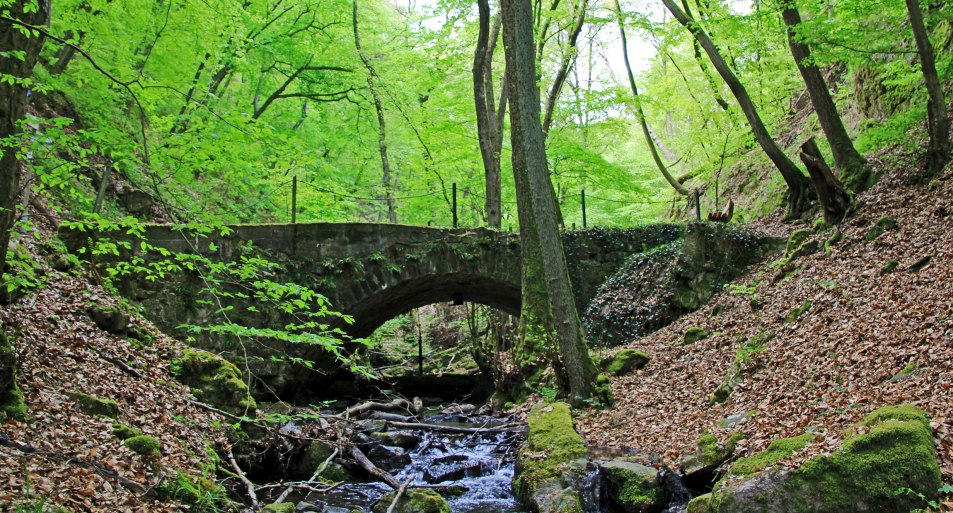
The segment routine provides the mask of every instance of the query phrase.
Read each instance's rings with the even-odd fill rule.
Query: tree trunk
[[[849,195],[827,165],[813,137],[801,145],[800,159],[806,166],[818,198],[825,221],[829,225],[837,225],[844,219],[851,206],[851,200]]]
[[[552,310],[560,359],[568,381],[570,401],[577,405],[592,395],[596,371],[585,345],[582,329],[574,303],[568,275],[568,268],[557,225],[557,206],[548,171],[540,119],[540,112],[533,45],[533,20],[530,0],[502,0],[503,28],[508,75],[510,82],[510,103],[513,165],[518,187],[526,188],[531,201],[530,213],[534,222],[540,250],[539,258],[545,279],[545,288]],[[521,232],[529,230],[521,225]]]
[[[496,132],[494,101],[492,89],[492,57],[495,44],[491,47],[489,42],[491,37],[489,0],[478,0],[479,16],[479,31],[472,72],[479,142],[485,177],[486,217],[488,226],[498,229],[501,227],[501,171],[499,155],[495,150],[496,140],[500,134]],[[493,38],[498,37],[498,27],[494,26]]]
[[[31,37],[24,34],[10,22],[0,20],[0,77],[7,80],[0,80],[0,141],[18,134],[17,121],[22,117],[25,111],[28,88],[20,81],[31,76],[44,40],[40,35]],[[3,150],[0,159],[0,275],[4,269],[11,228],[14,222],[19,191],[19,164],[14,146]],[[24,12],[25,2],[15,2],[7,8],[10,17],[31,25],[45,25],[49,23],[50,9],[49,0],[41,0],[35,12]],[[19,51],[25,52],[22,60],[8,54]]]
[[[927,156],[927,172],[932,175],[940,172],[950,160],[949,124],[945,99],[936,68],[934,48],[930,41],[918,0],[905,0],[908,9],[911,25],[916,43],[926,87],[929,95],[928,108],[928,120],[930,140]]]
[[[619,0],[614,0],[614,5],[620,32],[621,39],[623,50],[623,58],[635,104],[636,112],[646,143],[649,148],[652,157],[659,170],[669,184],[681,195],[687,195],[688,191],[674,178],[665,165],[662,160],[657,149],[644,114],[639,93],[635,82],[628,55],[626,34]]]
[[[357,0],[353,0],[353,29],[355,41],[355,47],[368,73],[368,85],[373,98],[378,121],[379,135],[379,149],[382,165],[382,185],[384,190],[387,209],[387,218],[390,223],[397,223],[397,216],[392,191],[392,174],[387,151],[385,117],[381,97],[377,84],[379,77],[369,58],[364,53],[361,46],[358,21],[358,7]]]
[[[786,217],[790,219],[799,217],[806,211],[811,199],[810,182],[775,142],[761,119],[755,106],[742,83],[731,70],[716,46],[708,35],[671,0],[662,0],[665,6],[682,25],[688,29],[706,52],[710,60],[737,100],[751,127],[754,137],[781,174],[788,187],[788,205]]]
[[[870,185],[871,174],[866,161],[855,148],[843,124],[826,83],[818,67],[813,62],[809,46],[797,40],[797,32],[801,23],[801,18],[795,0],[788,0],[783,7],[782,16],[787,27],[788,42],[796,64],[804,80],[815,111],[832,151],[836,168],[839,170],[842,182],[850,190],[857,192],[864,190]],[[821,191],[817,190],[819,196]]]

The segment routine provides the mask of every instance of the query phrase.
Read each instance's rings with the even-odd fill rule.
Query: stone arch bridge
[[[420,306],[442,302],[473,302],[488,305],[517,316],[520,310],[520,248],[518,235],[481,228],[448,229],[386,224],[356,223],[317,223],[309,224],[231,225],[231,234],[210,233],[200,237],[166,225],[147,225],[144,236],[152,245],[181,253],[198,252],[213,261],[236,261],[242,256],[262,256],[280,265],[272,281],[289,281],[310,287],[328,297],[332,309],[354,317],[354,324],[333,324],[355,338],[366,337],[387,320]],[[566,232],[563,236],[577,308],[584,311],[601,284],[633,254],[680,238],[683,229],[677,225],[652,225],[626,229],[595,229]],[[184,333],[181,324],[204,325],[217,311],[203,294],[203,283],[197,276],[185,273],[155,282],[133,278],[118,284],[121,293],[144,306],[145,315],[164,331],[177,337],[196,336],[199,344],[225,354],[230,351],[209,336]],[[252,327],[283,327],[289,320],[280,313],[262,311],[234,302],[231,316]],[[255,374],[272,378],[269,386],[280,389],[293,384],[286,367],[265,360]],[[75,247],[85,241],[85,234],[64,233],[68,245]],[[305,351],[299,356],[315,358]],[[286,353],[301,350],[285,348]]]

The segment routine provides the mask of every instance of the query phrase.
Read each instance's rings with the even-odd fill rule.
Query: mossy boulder
[[[398,502],[394,512],[399,513],[451,513],[450,507],[446,500],[439,494],[433,490],[421,489],[407,489]],[[372,511],[375,513],[385,513],[395,497],[396,491],[385,495],[373,506]]]
[[[685,513],[712,513],[711,504],[711,500],[712,496],[710,492],[693,498],[688,503],[685,510]]]
[[[148,435],[139,435],[137,436],[133,436],[124,440],[123,444],[135,453],[152,458],[157,458],[162,455],[161,444],[156,438]]]
[[[529,432],[526,444],[519,451],[513,483],[514,494],[521,503],[528,505],[543,513],[582,513],[582,508],[579,494],[573,487],[572,463],[587,454],[587,449],[581,437],[574,428],[569,406],[563,402],[535,406],[531,411],[528,420]]]
[[[113,334],[124,334],[129,326],[130,316],[119,306],[96,304],[92,304],[87,309],[88,314],[96,326],[103,330]]]
[[[643,353],[634,349],[624,349],[619,351],[610,357],[605,358],[602,362],[602,366],[606,373],[616,376],[619,376],[644,367],[651,358]]]
[[[896,218],[885,216],[880,218],[875,222],[874,226],[870,228],[865,235],[865,240],[872,241],[878,238],[887,231],[895,229],[897,224]]]
[[[664,495],[659,470],[654,467],[635,462],[618,459],[599,465],[605,480],[609,499],[625,513],[644,513],[662,510]]]
[[[923,412],[909,405],[880,408],[855,426],[855,434],[846,438],[840,450],[832,454],[819,456],[790,471],[776,470],[758,471],[775,463],[803,447],[813,436],[808,434],[772,443],[764,453],[736,462],[727,477],[716,485],[712,498],[712,510],[726,513],[743,512],[818,512],[869,511],[905,513],[923,506],[923,499],[914,495],[919,493],[927,500],[935,499],[941,482],[929,421]],[[907,488],[914,490],[913,494],[898,494],[898,490]]]
[[[12,344],[12,337],[7,335],[2,324],[0,324],[0,422],[6,418],[11,418],[21,421],[26,420],[27,410],[23,394],[16,384],[17,374],[17,368],[16,353]]]
[[[296,513],[296,507],[294,503],[288,502],[282,503],[270,504],[263,507],[260,511],[263,513]]]
[[[709,333],[702,328],[698,327],[692,327],[685,331],[683,338],[683,345],[689,345],[704,339],[708,337]]]
[[[119,408],[117,403],[112,400],[99,398],[94,396],[79,392],[67,392],[66,395],[71,399],[76,402],[80,410],[88,415],[115,418],[119,415]]]
[[[715,436],[710,433],[703,434],[696,443],[695,451],[680,458],[679,465],[683,475],[688,476],[704,473],[712,472],[731,457],[738,441],[742,439],[744,435],[739,432],[731,433],[729,438],[724,444],[720,444]]]
[[[175,360],[172,366],[172,373],[175,378],[192,389],[193,395],[199,400],[226,411],[240,415],[253,415],[256,408],[256,402],[251,396],[248,386],[243,380],[240,370],[232,363],[212,353],[193,349],[186,349],[181,359]]]

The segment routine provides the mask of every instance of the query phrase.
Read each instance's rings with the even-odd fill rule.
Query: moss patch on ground
[[[173,362],[172,373],[182,383],[192,388],[192,393],[199,400],[226,411],[240,415],[247,414],[252,416],[257,406],[238,368],[232,363],[214,354],[198,350],[188,349],[183,352],[182,358]]]
[[[708,337],[709,333],[702,328],[698,327],[691,327],[684,333],[683,340],[683,345],[689,345],[704,339]]]
[[[112,418],[116,418],[119,413],[119,409],[118,405],[115,401],[107,399],[102,399],[94,396],[79,392],[67,392],[67,396],[78,404],[79,408],[82,412],[92,416],[98,416]]]
[[[865,235],[866,240],[871,241],[875,240],[887,231],[895,229],[897,225],[897,221],[893,217],[885,216],[878,219],[874,225]]]
[[[785,319],[785,323],[790,323],[794,322],[810,309],[813,305],[811,301],[805,301],[802,305],[792,310]]]
[[[158,458],[162,455],[161,444],[156,438],[148,435],[139,435],[128,438],[123,441],[123,445],[124,445],[134,452],[143,456],[154,458]]]

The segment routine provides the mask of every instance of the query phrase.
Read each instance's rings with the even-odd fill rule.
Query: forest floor
[[[816,440],[781,463],[791,468],[814,456],[837,450],[849,426],[882,405],[911,403],[930,413],[944,483],[953,478],[953,165],[929,184],[913,185],[908,181],[913,162],[893,151],[871,161],[885,174],[877,185],[858,197],[857,212],[842,225],[843,241],[833,246],[830,256],[825,256],[823,244],[828,234],[814,233],[823,249],[797,261],[799,268],[786,278],[776,279],[777,269],[770,260],[756,266],[712,298],[705,307],[660,330],[624,345],[647,353],[652,359],[645,368],[611,381],[616,403],[610,408],[583,413],[578,419],[578,430],[591,445],[634,448],[659,453],[669,465],[676,466],[680,455],[693,452],[698,438],[708,431],[724,443],[731,432],[740,430],[745,436],[736,453],[743,456],[762,450],[771,440],[815,431]],[[762,350],[752,355],[741,382],[723,403],[712,403],[713,392],[723,383],[740,348],[762,331],[776,334]],[[806,224],[782,224],[778,215],[750,226],[771,235],[784,236]],[[896,219],[896,227],[869,241],[867,233],[883,215]],[[709,337],[689,345],[683,345],[683,334],[691,327],[705,328]],[[745,421],[724,428],[722,420],[733,414],[748,414]],[[809,300],[813,305],[797,319],[786,323],[786,318]],[[890,260],[898,262],[893,272],[881,272]],[[925,257],[931,259],[917,270]]]

